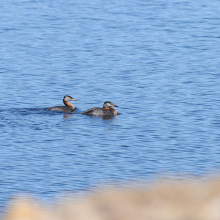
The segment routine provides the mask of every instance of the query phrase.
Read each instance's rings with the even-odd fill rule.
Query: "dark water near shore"
[[[9,198],[21,192],[27,192],[43,200],[54,198],[61,193],[74,192],[83,192],[95,186],[110,183],[143,180],[149,181],[160,175],[180,177],[186,174],[194,176],[203,176],[220,171],[220,74],[219,70],[220,58],[220,1],[147,1],[143,0],[131,1],[44,1],[18,0],[18,1],[0,1],[1,18],[0,23],[0,131],[0,202],[2,210]],[[81,115],[81,112],[91,107],[101,107],[106,100],[114,102],[118,107],[119,115],[109,120]],[[47,112],[45,108],[62,104],[62,97],[67,94],[79,100],[73,103],[78,108],[72,115],[58,112]]]

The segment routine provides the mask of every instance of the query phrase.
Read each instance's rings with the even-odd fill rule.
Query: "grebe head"
[[[69,101],[74,100],[72,101],[76,101],[78,100],[71,97],[72,96],[65,95],[63,100],[68,102]]]
[[[103,106],[103,108],[117,107],[118,107],[118,106],[109,101],[106,101]]]

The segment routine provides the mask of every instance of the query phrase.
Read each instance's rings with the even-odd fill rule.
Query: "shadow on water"
[[[109,116],[108,115],[101,117],[105,120],[108,120],[116,118],[116,116]]]
[[[101,128],[103,124],[104,125],[111,126],[117,124],[117,116],[105,116],[103,117],[93,116],[81,115],[85,117],[82,118],[85,124],[89,126],[92,124]]]
[[[89,117],[91,119],[100,119],[100,118],[104,120],[116,119],[115,118],[117,117],[113,115],[97,116],[92,116],[88,115],[90,116],[86,115],[86,117]]]

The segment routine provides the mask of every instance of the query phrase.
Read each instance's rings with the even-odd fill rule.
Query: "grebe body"
[[[66,105],[64,106],[56,106],[48,108],[45,110],[53,111],[57,111],[68,112],[66,113],[70,112],[74,112],[76,109],[74,105],[68,102],[73,100],[75,101],[78,99],[75,99],[70,96],[66,95],[65,97],[64,95],[63,102]]]
[[[112,116],[117,115],[117,111],[113,108],[111,107],[118,107],[118,106],[109,101],[106,101],[103,106],[103,108],[97,107],[91,108],[81,113],[85,115],[96,116],[102,117],[107,116]]]

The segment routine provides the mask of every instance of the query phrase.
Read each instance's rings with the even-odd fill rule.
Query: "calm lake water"
[[[180,178],[185,175],[204,176],[218,172],[220,167],[220,74],[219,70],[220,58],[220,2],[216,0],[206,1],[202,0],[188,1],[175,0],[167,1],[157,0],[153,1],[147,0],[96,1],[78,0],[57,1],[45,0],[23,0],[11,1],[0,1],[1,18],[0,23],[0,147],[0,210],[4,207],[12,197],[20,193],[28,193],[42,200],[53,199],[63,193],[73,192],[82,193],[94,187],[111,183],[124,183],[131,181],[150,181],[161,175]],[[80,114],[90,107],[102,107],[103,103],[109,100],[118,105],[119,115],[109,120]],[[58,112],[47,112],[45,108],[62,104],[63,95],[70,95],[79,100],[73,103],[77,108],[76,112],[69,114]]]

